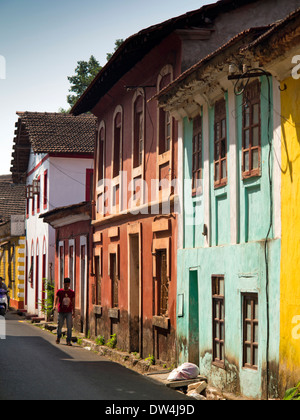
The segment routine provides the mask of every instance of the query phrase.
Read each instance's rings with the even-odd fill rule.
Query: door
[[[140,258],[139,241],[139,237],[138,233],[133,235],[129,235],[130,247],[130,254],[129,289],[129,351],[141,353],[140,344],[140,277]]]
[[[118,281],[117,264],[117,254],[115,253],[111,253],[110,256],[110,267],[111,289],[111,307],[114,308],[118,308],[119,306],[119,285]],[[119,321],[115,318],[111,318],[111,335],[116,334],[118,334],[118,325]]]
[[[85,303],[85,284],[86,264],[86,253],[85,249],[86,249],[85,245],[81,245],[81,256],[80,261],[81,259],[80,270],[80,282],[81,286],[80,291],[80,303],[81,323],[81,332],[84,332],[84,323]]]
[[[189,362],[193,363],[199,366],[199,306],[198,283],[198,274],[197,270],[190,270],[189,275],[189,341],[188,350]]]

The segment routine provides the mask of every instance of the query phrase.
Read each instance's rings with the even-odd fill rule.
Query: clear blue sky
[[[106,63],[106,53],[113,52],[115,40],[128,37],[147,27],[198,8],[205,4],[213,3],[215,0],[153,0],[149,1],[127,0],[22,0],[0,0],[0,174],[10,174],[11,157],[17,111],[58,112],[60,107],[67,108],[66,98],[70,86],[67,77],[73,75],[78,60],[88,60],[92,53],[102,66]],[[3,56],[5,60],[5,79],[1,79],[3,67]]]

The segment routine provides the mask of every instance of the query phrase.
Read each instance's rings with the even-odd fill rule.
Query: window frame
[[[258,79],[253,81],[254,82],[249,83],[243,95],[243,103],[247,105],[243,105],[242,126],[242,178],[246,179],[251,177],[260,176],[261,172],[261,85]],[[258,167],[253,169],[253,151],[258,149]],[[258,145],[253,147],[253,132],[255,128],[258,128]],[[253,109],[255,105],[258,105],[258,122],[254,124],[254,114]],[[249,166],[249,170],[245,170],[245,156],[248,152]],[[249,125],[246,125],[246,109],[250,106],[249,121]],[[246,144],[246,132],[249,131],[249,146],[245,148]]]
[[[227,151],[227,128],[226,105],[226,101],[223,97],[215,103],[214,112],[215,110],[214,123],[214,188],[218,188],[227,185],[228,178]],[[226,176],[222,178],[222,165],[225,161]],[[222,157],[222,142],[225,142],[225,157]],[[224,134],[223,132],[223,128],[222,124],[224,120],[225,122]],[[216,179],[216,168],[218,164],[218,175]],[[216,129],[219,124],[219,130]],[[217,137],[217,133],[221,134]]]
[[[37,214],[41,213],[40,212],[40,183],[41,185],[40,180],[40,174],[37,179],[37,180],[39,184],[39,188],[37,194],[36,193],[37,199]]]
[[[193,120],[193,129],[192,152],[192,195],[194,196],[198,194],[202,191],[201,185],[195,185],[197,179],[202,179],[202,174],[203,170],[202,165],[202,138],[203,134],[202,129],[202,115],[197,115]],[[197,137],[197,141],[198,147],[196,151],[195,149],[196,139]],[[194,123],[199,120],[199,124]],[[195,161],[197,162],[197,166],[195,165]],[[199,164],[200,161],[200,166]]]
[[[48,205],[48,171],[47,168],[44,172],[43,177],[43,196],[43,208],[44,210],[47,209]]]
[[[121,107],[117,107],[117,108],[114,114],[113,121],[113,138],[112,161],[112,178],[118,178],[120,173],[122,170],[122,139],[123,117],[123,113]],[[118,123],[117,119],[119,115],[120,116],[120,120]],[[116,145],[118,141],[118,148],[116,148]]]
[[[157,282],[157,316],[168,317],[169,315],[169,283],[170,283],[168,275],[168,261],[167,263],[168,255],[168,251],[166,248],[156,249],[156,263],[157,267],[156,270],[156,274],[158,274],[156,278]],[[163,274],[164,272],[164,278]]]
[[[221,368],[225,368],[225,275],[212,275],[211,279],[212,283],[212,355],[213,359],[212,364],[216,366]],[[223,346],[222,354],[223,358],[217,357],[217,345],[219,348],[219,356],[221,353],[221,349]],[[223,282],[223,294],[220,294],[220,280],[224,281]],[[219,317],[217,317],[216,310],[216,304],[218,304],[219,310]],[[221,314],[222,307],[223,305],[223,319],[220,314]],[[219,337],[217,337],[216,328],[219,329],[218,333]],[[223,336],[222,334],[221,325],[223,325]]]
[[[144,97],[142,93],[138,92],[133,102],[133,143],[132,147],[133,153],[132,152],[133,165],[133,169],[139,168],[143,165],[144,151],[144,143],[145,139],[144,130]]]
[[[170,152],[171,148],[173,132],[173,119],[170,114],[170,112],[163,109],[159,107],[159,117],[158,124],[159,132],[158,145],[158,149],[159,155],[163,155],[165,153]],[[166,70],[165,74],[161,75],[158,85],[158,90],[160,91],[170,83],[171,83],[173,79],[171,70]]]
[[[104,177],[105,153],[105,126],[100,124],[98,138],[97,160],[97,185],[98,187],[98,183],[102,181]]]
[[[256,366],[254,363],[255,359],[254,354],[254,350],[255,348],[258,354],[259,344],[259,337],[257,342],[255,339],[255,333],[254,324],[257,329],[257,333],[259,333],[259,317],[255,318],[256,313],[255,312],[255,302],[257,306],[257,312],[259,312],[258,302],[259,303],[258,297],[258,293],[243,293],[242,296],[242,315],[243,337],[243,368],[245,368],[257,371],[258,369],[258,363]],[[246,318],[247,312],[247,303],[250,299],[251,305],[251,318]],[[247,322],[251,327],[251,339],[247,341]],[[250,345],[250,357],[252,363],[248,363],[247,358],[247,349]]]

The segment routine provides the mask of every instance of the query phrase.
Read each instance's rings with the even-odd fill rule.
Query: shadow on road
[[[33,326],[20,322],[20,318],[7,318],[7,335],[5,340],[0,340],[0,371],[1,375],[0,388],[0,399],[13,400],[17,399],[28,400],[39,400],[43,399],[52,400],[67,399],[76,400],[185,400],[189,398],[162,385],[154,383],[146,377],[124,367],[105,358],[83,349],[79,346],[68,347],[63,344],[56,345],[54,336]]]

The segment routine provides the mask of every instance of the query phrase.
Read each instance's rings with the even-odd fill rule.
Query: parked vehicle
[[[7,290],[3,289],[0,289],[0,316],[5,316],[6,313],[8,309],[8,303],[7,294]]]

